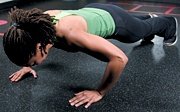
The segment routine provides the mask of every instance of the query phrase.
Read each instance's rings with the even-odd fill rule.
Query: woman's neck
[[[48,10],[43,13],[45,14],[49,14],[51,16],[55,16],[61,12],[61,10]]]

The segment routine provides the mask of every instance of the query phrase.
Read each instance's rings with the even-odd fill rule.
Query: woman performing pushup
[[[11,21],[12,19],[12,24],[4,35],[3,40],[3,44],[5,52],[9,59],[18,66],[24,67],[10,76],[10,80],[15,82],[20,80],[24,75],[28,73],[32,73],[34,77],[37,77],[36,72],[30,67],[41,64],[46,58],[49,52],[52,47],[56,47],[64,50],[73,52],[77,51],[81,51],[101,60],[107,62],[107,66],[103,75],[101,83],[97,89],[91,90],[85,90],[76,94],[73,98],[69,100],[70,104],[77,107],[84,104],[87,109],[91,104],[96,102],[102,99],[107,92],[109,90],[113,87],[118,80],[128,61],[127,57],[122,50],[111,43],[107,39],[111,38],[116,39],[122,42],[130,43],[138,41],[142,39],[144,41],[150,41],[156,35],[160,36],[164,38],[163,43],[168,46],[174,45],[177,41],[177,22],[176,18],[172,17],[153,17],[152,15],[136,16],[131,15],[119,7],[111,4],[106,4],[94,3],[86,6],[78,10],[49,10],[45,12],[41,10],[36,8],[29,10],[24,10],[15,8],[11,10],[10,15]]]

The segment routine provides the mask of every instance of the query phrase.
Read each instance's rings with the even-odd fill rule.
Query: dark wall
[[[35,3],[40,2],[49,1],[47,0],[13,0],[11,1],[0,3],[0,13],[6,10],[8,10],[14,6],[20,7],[18,6],[23,6]]]
[[[0,6],[0,13],[3,9],[4,10],[11,8],[13,6],[18,6],[16,7],[21,6],[22,6],[34,3],[48,1],[66,1],[64,0],[13,0],[11,1],[6,3],[5,1],[5,3],[1,3]],[[73,0],[78,2],[81,1],[93,1],[98,2],[102,1],[103,3],[103,1],[108,2],[114,1],[116,2],[120,1],[119,2],[135,1],[146,2],[161,3],[169,3],[173,4],[180,5],[180,0]]]
[[[146,2],[144,1],[152,2],[156,2],[163,3],[167,3],[180,4],[180,0],[136,0],[139,1]]]
[[[119,1],[120,2],[135,1],[146,2],[159,3],[168,3],[173,4],[180,5],[180,0],[107,0],[105,1],[112,2],[110,1],[117,2]]]

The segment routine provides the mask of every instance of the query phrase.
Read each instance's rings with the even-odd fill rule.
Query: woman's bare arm
[[[111,89],[118,80],[124,68],[128,61],[128,60],[127,56],[123,53],[123,51],[105,39],[101,37],[87,33],[84,31],[77,28],[69,27],[71,28],[66,27],[65,29],[62,29],[63,34],[69,43],[70,44],[74,44],[84,49],[87,49],[93,52],[99,53],[103,55],[108,58],[108,63],[102,79],[101,84],[97,90],[93,91],[87,91],[81,92],[78,94],[76,94],[76,96],[70,100],[71,105],[79,106],[85,103],[87,103],[86,107],[90,106],[91,104],[100,100],[106,93],[109,89]],[[99,92],[101,97],[98,96],[100,95],[96,92]]]

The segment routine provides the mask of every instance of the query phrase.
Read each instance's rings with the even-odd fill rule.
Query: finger
[[[87,98],[83,100],[76,104],[74,105],[77,107],[78,107],[88,102],[90,100]]]
[[[11,78],[15,75],[13,74],[8,77]]]
[[[76,100],[76,97],[74,97],[68,101],[70,102],[70,103]]]
[[[8,77],[11,78],[17,73],[13,73],[13,74]]]
[[[34,76],[32,77],[37,78],[37,75],[35,71],[33,70],[30,71],[30,73]]]
[[[22,77],[22,75],[18,75],[20,76],[16,78],[15,81],[19,81]]]
[[[22,74],[15,74],[11,79],[11,81],[15,81],[19,76],[20,75]]]
[[[80,102],[84,100],[84,99],[88,99],[87,98],[86,96],[83,96],[78,98],[72,102],[71,103],[72,106],[75,105]]]
[[[23,74],[22,73],[18,75],[17,76],[14,80],[15,82],[22,78]]]
[[[84,96],[82,95],[84,94],[79,94],[81,95],[78,95],[69,100],[70,103],[75,101],[77,99]]]
[[[75,93],[75,95],[79,95],[84,94],[84,91],[81,91],[83,92]]]
[[[85,106],[85,108],[88,108],[94,101],[92,98]]]
[[[80,96],[76,97],[78,96],[75,97],[69,101],[71,105],[72,106],[73,106],[77,103],[84,98],[83,96],[79,97]],[[82,98],[81,99],[81,97],[82,97]]]

